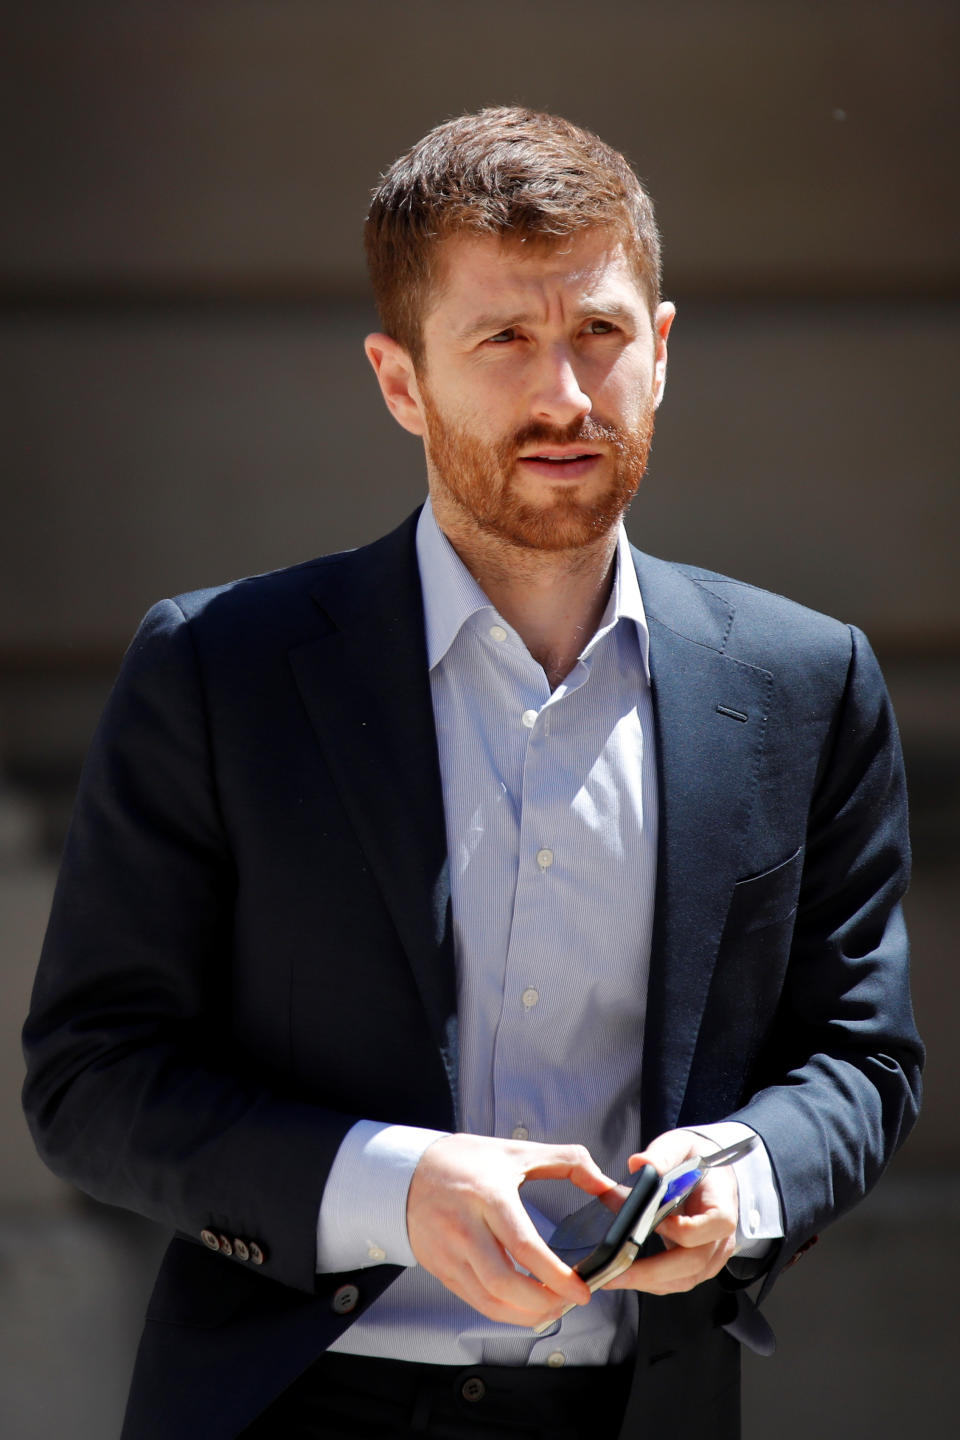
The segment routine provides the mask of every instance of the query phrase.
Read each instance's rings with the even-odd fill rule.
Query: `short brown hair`
[[[559,238],[587,228],[609,227],[622,239],[653,312],[660,298],[660,244],[652,202],[625,158],[593,134],[560,117],[515,107],[497,107],[458,117],[433,129],[390,167],[375,190],[365,225],[365,250],[383,330],[406,348],[417,365],[423,359],[422,320],[435,278],[439,243],[458,231],[553,244]]]

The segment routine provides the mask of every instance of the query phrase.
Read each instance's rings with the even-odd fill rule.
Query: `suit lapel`
[[[635,555],[650,632],[650,662],[658,760],[659,804],[658,872],[645,1034],[642,1090],[643,1132],[646,1139],[682,1122],[686,1087],[725,918],[735,881],[743,876],[744,852],[762,750],[772,675],[723,653],[733,614],[726,602],[673,567],[645,556]]]
[[[319,743],[408,956],[455,1094],[457,1068],[456,993],[444,817],[424,636],[413,518],[372,547],[330,558],[315,596],[321,612],[322,635],[291,652],[291,664]],[[643,1134],[647,1138],[682,1121],[684,1095],[733,883],[740,878],[773,676],[723,653],[733,614],[726,602],[672,566],[634,552],[648,622],[660,800],[657,888],[643,1059]]]
[[[289,654],[295,677],[328,766],[389,909],[412,968],[454,1091],[456,1078],[456,988],[449,910],[449,886],[443,806],[425,646],[422,603],[415,550],[414,516],[398,530],[365,549],[330,558],[314,596],[322,612],[325,634]]]

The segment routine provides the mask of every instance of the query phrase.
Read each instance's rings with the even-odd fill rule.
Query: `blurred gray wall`
[[[515,101],[567,113],[627,152],[654,193],[665,238],[666,290],[680,307],[651,472],[628,521],[632,539],[657,553],[721,568],[864,626],[884,662],[901,717],[913,796],[918,878],[911,896],[918,1014],[932,1048],[927,1114],[881,1190],[781,1283],[772,1307],[783,1344],[776,1361],[748,1364],[747,1439],[767,1435],[773,1406],[783,1440],[804,1434],[890,1437],[960,1401],[949,1337],[957,1263],[929,1238],[960,1218],[955,938],[958,933],[960,602],[956,563],[960,264],[957,186],[959,6],[934,0],[676,0],[668,6],[617,0],[518,0],[325,3],[194,2],[4,6],[0,60],[0,457],[0,993],[2,1004],[0,1216],[0,1426],[11,1440],[114,1435],[159,1234],[83,1201],[41,1170],[18,1117],[19,1030],[78,763],[125,642],[154,598],[364,541],[402,517],[423,496],[422,455],[385,415],[359,344],[373,323],[358,240],[369,188],[391,159],[431,125],[466,108]]]

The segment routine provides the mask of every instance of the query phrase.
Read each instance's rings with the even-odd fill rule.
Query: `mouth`
[[[518,462],[524,471],[551,479],[577,479],[588,474],[602,458],[601,452],[573,448],[545,447],[538,451],[518,456]]]

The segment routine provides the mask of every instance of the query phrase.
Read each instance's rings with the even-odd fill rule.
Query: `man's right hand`
[[[424,1152],[414,1173],[407,1199],[407,1227],[411,1247],[418,1263],[488,1319],[530,1327],[559,1316],[567,1305],[589,1303],[589,1287],[542,1241],[519,1199],[519,1188],[526,1179],[568,1179],[590,1196],[600,1196],[616,1188],[581,1145],[559,1146],[454,1133],[436,1141]],[[531,1274],[521,1274],[514,1262]]]

